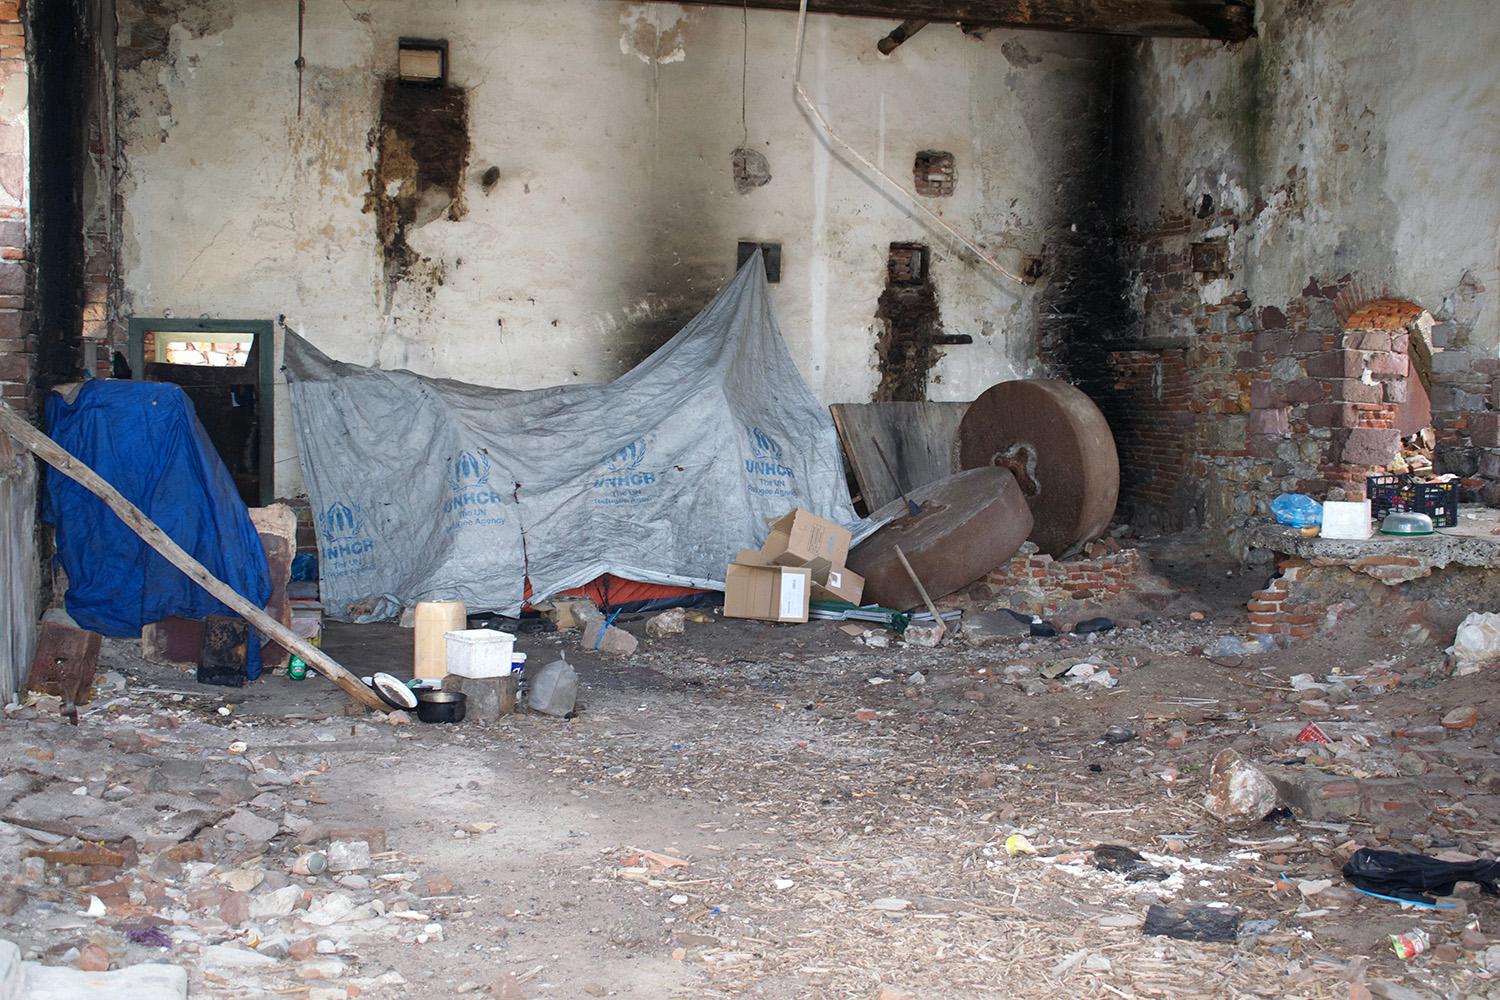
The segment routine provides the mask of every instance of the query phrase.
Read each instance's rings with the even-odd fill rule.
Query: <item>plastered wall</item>
[[[1500,105],[1500,73],[1494,71],[1500,28],[1489,0],[1448,0],[1434,4],[1348,0],[1262,0],[1257,5],[1258,38],[1236,47],[1162,38],[1137,47],[1130,202],[1137,224],[1174,213],[1196,214],[1204,194],[1230,213],[1218,235],[1229,238],[1231,276],[1198,289],[1202,302],[1215,303],[1243,289],[1257,304],[1283,306],[1300,294],[1313,276],[1326,281],[1353,271],[1366,286],[1381,286],[1438,313],[1446,309],[1474,328],[1475,339],[1493,355],[1500,329],[1492,299],[1500,274]]]
[[[1363,476],[1390,461],[1397,436],[1365,418],[1405,395],[1350,362],[1344,320],[1372,299],[1411,302],[1429,314],[1417,326],[1432,349],[1432,403],[1439,469],[1461,475],[1466,498],[1494,500],[1500,467],[1491,382],[1500,371],[1495,296],[1500,270],[1500,75],[1494,70],[1500,27],[1487,0],[1449,0],[1432,4],[1346,0],[1258,0],[1256,38],[1234,46],[1162,38],[1133,44],[1122,64],[1116,109],[1124,284],[1131,315],[1113,336],[1111,420],[1126,447],[1123,513],[1138,524],[1168,530],[1201,524],[1229,532],[1268,516],[1267,502],[1282,490],[1323,496],[1336,487],[1363,488]],[[1340,363],[1337,384],[1321,384],[1331,361]],[[1381,437],[1382,449],[1355,447],[1363,438]],[[1162,431],[1186,448],[1168,447]]]
[[[338,359],[516,388],[608,379],[627,369],[691,317],[733,271],[737,239],[781,241],[785,259],[774,303],[792,354],[815,393],[825,402],[869,400],[878,383],[875,315],[891,241],[928,241],[944,333],[972,335],[973,345],[948,347],[930,374],[930,399],[969,399],[995,381],[1037,373],[1037,327],[1051,279],[1024,288],[966,260],[817,137],[790,94],[796,17],[782,13],[591,0],[467,0],[429,5],[390,0],[308,3],[302,34],[301,113],[298,117],[297,4],[264,0],[120,0],[118,76],[121,314],[280,318]],[[934,24],[886,58],[874,47],[888,23],[816,16],[808,24],[806,88],[848,140],[909,185],[914,153],[927,148],[956,154],[956,194],[928,202],[1015,271],[1096,215],[1078,145],[1101,122],[1101,39],[997,31],[980,40]],[[438,214],[407,233],[417,263],[394,285],[387,281],[373,213],[366,212],[383,80],[393,74],[400,36],[447,39],[453,83],[467,90],[469,146],[460,213]],[[742,140],[767,156],[773,180],[747,194],[736,193],[729,157]],[[278,390],[277,488],[285,496],[301,489],[283,387]]]

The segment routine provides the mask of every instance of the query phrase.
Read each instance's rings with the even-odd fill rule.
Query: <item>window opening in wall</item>
[[[780,278],[781,264],[781,244],[768,242],[739,241],[737,247],[737,257],[736,270],[743,266],[753,255],[757,249],[762,250],[767,283],[778,283]]]
[[[922,285],[928,280],[929,251],[925,245],[914,243],[892,243],[889,248],[888,265],[888,283],[894,285]]]
[[[398,41],[398,72],[401,82],[440,87],[446,85],[448,76],[448,44],[446,40],[432,40],[403,38]]]
[[[274,366],[273,325],[270,320],[178,320],[163,318],[133,318],[129,324],[130,368],[137,378],[178,384],[192,402],[198,419],[235,482],[241,496],[248,506],[263,506],[274,500],[273,423],[272,390]]]
[[[914,165],[914,183],[917,194],[929,197],[942,197],[954,195],[956,172],[954,156],[949,152],[930,150],[923,150],[916,154]]]
[[[147,331],[146,353],[154,362],[207,367],[246,367],[254,340],[254,334],[220,334],[211,339],[190,339],[193,335],[158,334],[154,331]]]

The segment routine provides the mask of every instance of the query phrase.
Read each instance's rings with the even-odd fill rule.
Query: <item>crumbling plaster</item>
[[[1166,530],[1206,523],[1238,550],[1241,528],[1269,517],[1266,504],[1279,491],[1322,493],[1385,464],[1371,449],[1352,451],[1366,461],[1343,462],[1344,445],[1373,413],[1309,405],[1370,395],[1370,386],[1319,385],[1316,378],[1343,343],[1343,314],[1374,297],[1410,300],[1435,315],[1433,408],[1438,468],[1462,475],[1472,496],[1500,471],[1500,452],[1485,434],[1500,335],[1493,299],[1500,269],[1500,203],[1491,194],[1500,182],[1500,79],[1491,68],[1500,33],[1490,4],[1474,0],[1425,5],[1324,0],[1258,0],[1256,38],[1237,45],[1159,39],[1131,44],[1117,87],[1121,254],[1130,315],[1113,339],[1133,374],[1111,373],[1118,383],[1138,386],[1114,402],[1110,418],[1129,443],[1158,426],[1171,426],[1186,444],[1186,461],[1169,449],[1142,448],[1122,455],[1127,518]],[[1184,391],[1165,404],[1138,406],[1141,356],[1156,356],[1156,371],[1181,368]],[[1376,421],[1357,434],[1391,443]],[[1166,507],[1145,497],[1172,496]]]
[[[945,348],[928,387],[933,399],[969,399],[997,380],[1036,373],[1036,314],[1047,284],[1022,288],[966,260],[817,137],[790,95],[795,16],[749,11],[748,144],[768,156],[773,180],[745,194],[736,194],[729,157],[740,143],[742,13],[733,9],[560,0],[416,5],[390,0],[308,5],[304,33],[303,113],[297,118],[296,4],[219,0],[121,0],[119,90],[122,310],[135,315],[277,317],[340,359],[517,388],[610,379],[634,364],[694,313],[732,272],[737,239],[781,241],[785,262],[773,296],[789,349],[816,394],[826,402],[868,400],[876,385],[876,314],[889,242],[928,241],[945,333],[971,333],[975,344]],[[1098,38],[994,32],[981,41],[936,24],[886,58],[876,52],[882,22],[817,16],[808,23],[807,88],[846,138],[908,184],[915,152],[938,147],[958,156],[958,190],[931,204],[1015,270],[1084,210],[1068,151],[1070,131],[1097,117]],[[463,218],[434,220],[408,236],[428,265],[387,295],[373,217],[362,211],[373,155],[366,143],[401,35],[450,40],[452,81],[469,90],[470,172]],[[283,387],[278,387],[277,487],[285,495],[301,488]],[[486,193],[479,179],[493,166],[500,178]]]
[[[1200,285],[1202,301],[1211,304],[1243,291],[1255,305],[1286,306],[1314,278],[1326,284],[1350,273],[1367,289],[1385,289],[1472,327],[1474,342],[1493,358],[1500,334],[1492,296],[1500,281],[1500,98],[1500,74],[1491,71],[1500,36],[1494,5],[1486,0],[1446,0],[1441,4],[1371,3],[1354,0],[1259,0],[1256,38],[1237,46],[1162,38],[1135,46],[1135,149],[1128,193],[1134,224],[1147,227],[1156,216],[1193,212],[1205,193],[1233,213],[1221,228],[1229,243],[1231,276]],[[1164,316],[1142,315],[1148,336],[1182,332],[1163,328]]]

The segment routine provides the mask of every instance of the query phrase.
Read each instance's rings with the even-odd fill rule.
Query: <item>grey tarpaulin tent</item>
[[[637,367],[609,384],[508,391],[334,362],[296,334],[287,334],[286,363],[303,474],[316,517],[324,609],[331,617],[364,621],[389,617],[419,600],[461,599],[471,608],[518,613],[529,576],[533,601],[589,582],[605,573],[649,583],[721,589],[725,566],[736,550],[763,541],[767,522],[797,505],[836,522],[855,525],[838,440],[830,417],[808,390],[785,347],[771,309],[762,261],[757,253],[688,325]]]

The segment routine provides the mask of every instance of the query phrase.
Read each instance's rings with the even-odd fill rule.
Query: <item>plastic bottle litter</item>
[[[304,680],[307,674],[307,667],[304,661],[299,657],[294,655],[290,659],[287,670],[287,676],[290,680],[297,681]]]
[[[1419,928],[1402,934],[1393,934],[1389,936],[1393,950],[1399,959],[1408,961],[1427,950],[1430,944],[1430,939],[1427,933]]]

